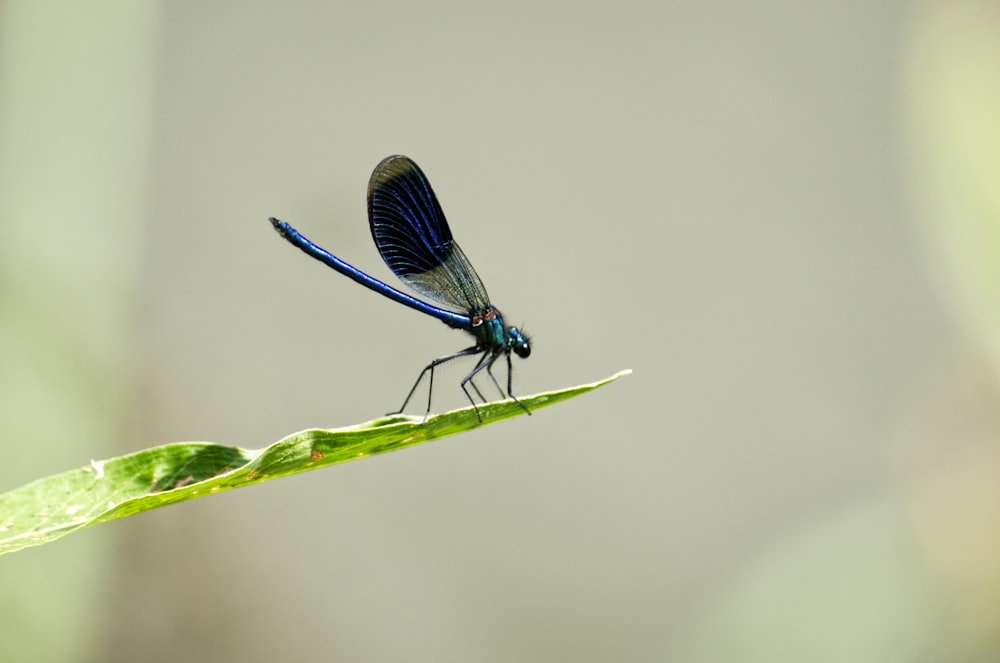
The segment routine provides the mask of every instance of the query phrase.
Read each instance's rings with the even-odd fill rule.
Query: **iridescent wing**
[[[489,297],[479,277],[453,238],[442,210],[427,178],[416,164],[406,156],[389,156],[377,165],[370,179],[368,191],[368,215],[373,238],[382,257],[392,272],[415,291],[450,309],[470,314],[490,308]]]

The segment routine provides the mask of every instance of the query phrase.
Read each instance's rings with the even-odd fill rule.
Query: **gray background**
[[[363,289],[292,250],[272,232],[266,217],[280,216],[350,263],[393,282],[370,241],[363,196],[372,167],[386,154],[407,153],[429,174],[458,239],[507,317],[533,335],[533,355],[514,365],[520,395],[599,379],[627,367],[634,375],[570,403],[434,444],[143,514],[0,560],[0,655],[4,660],[683,661],[991,661],[1000,649],[998,605],[995,384],[975,297],[963,297],[947,238],[960,226],[933,202],[961,197],[937,171],[934,105],[949,71],[948,48],[992,41],[1000,14],[991,3],[719,2],[548,3],[60,3],[0,2],[0,316],[5,489],[98,459],[172,441],[203,440],[256,448],[302,428],[350,425],[395,408],[427,359],[465,347],[462,335]],[[435,410],[462,405],[459,365],[439,376]]]

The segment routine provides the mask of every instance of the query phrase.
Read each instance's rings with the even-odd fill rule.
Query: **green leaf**
[[[37,480],[0,496],[0,554],[50,542],[79,529],[171,504],[239,487],[404,448],[480,426],[473,408],[468,407],[422,419],[403,415],[390,416],[348,428],[330,430],[312,429],[293,434],[263,449],[252,450],[201,442],[174,443],[103,461],[92,461],[89,466]],[[532,412],[593,390],[632,372],[625,370],[596,383],[520,398]],[[511,400],[480,405],[483,425],[525,413],[523,409]]]

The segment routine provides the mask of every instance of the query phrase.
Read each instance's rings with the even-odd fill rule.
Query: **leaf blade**
[[[349,461],[407,448],[480,426],[472,406],[422,419],[400,415],[387,417],[340,429],[308,429],[288,436],[262,449],[254,450],[205,442],[173,443],[102,461],[92,461],[89,465],[37,480],[0,495],[0,555],[49,542],[84,528],[186,500]],[[584,394],[616,380],[632,371],[623,371],[597,382],[521,398],[532,411]],[[524,410],[511,400],[479,405],[483,425],[524,414]]]

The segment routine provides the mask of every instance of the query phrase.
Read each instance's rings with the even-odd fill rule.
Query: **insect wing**
[[[485,288],[469,261],[454,240],[441,207],[426,177],[416,164],[407,157],[398,155],[386,158],[376,167],[370,179],[368,191],[368,209],[370,226],[375,244],[388,267],[412,289],[450,309],[467,313],[487,309],[490,304]]]

